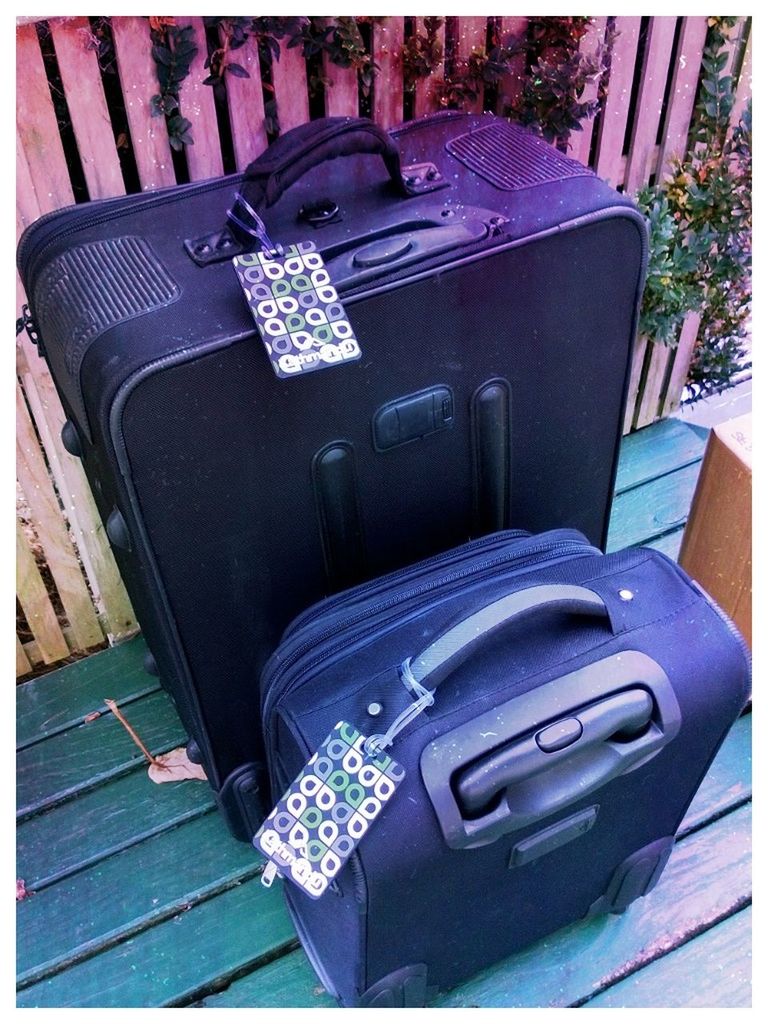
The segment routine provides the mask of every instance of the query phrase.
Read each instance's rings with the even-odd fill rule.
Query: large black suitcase
[[[655,885],[672,848],[676,830],[716,751],[749,696],[749,655],[743,640],[715,604],[674,562],[652,549],[633,549],[604,556],[574,530],[555,530],[539,536],[496,534],[316,606],[293,624],[264,670],[263,692],[268,758],[276,796],[307,766],[290,799],[268,817],[255,841],[277,867],[302,942],[325,987],[345,1005],[420,1006],[438,989],[445,991],[495,961],[580,917],[623,910]],[[339,721],[346,723],[330,743],[320,748]]]
[[[249,839],[264,807],[257,676],[287,623],[305,606],[327,594],[496,529],[577,526],[597,545],[605,538],[646,248],[645,225],[633,205],[582,166],[504,119],[447,113],[412,123],[387,136],[369,122],[343,118],[313,122],[283,136],[242,175],[70,208],[41,219],[25,233],[17,254],[34,324],[67,413],[66,446],[81,457],[152,655],[235,833]],[[272,240],[283,244],[311,238],[324,255],[363,351],[361,360],[292,379],[277,379],[265,354],[231,263],[232,255],[257,244],[246,204],[233,198],[239,188],[250,207],[262,210]]]

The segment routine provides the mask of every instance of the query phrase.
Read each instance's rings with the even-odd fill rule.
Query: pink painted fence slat
[[[622,183],[622,164],[623,144],[629,110],[629,105],[640,31],[641,18],[633,16],[616,17],[615,29],[618,34],[612,50],[610,71],[605,104],[600,119],[595,169],[597,174],[615,186]]]
[[[69,648],[65,639],[46,588],[20,525],[17,523],[16,557],[17,595],[26,619],[35,636],[42,659],[46,664],[51,664],[69,656]]]
[[[112,19],[112,31],[119,73],[134,154],[142,189],[147,190],[175,184],[176,180],[165,121],[162,116],[152,117],[150,103],[151,97],[159,92],[154,61],[152,57],[149,23],[145,17],[117,17]]]
[[[277,107],[280,130],[281,134],[309,120],[309,102],[308,98],[306,61],[302,54],[301,47],[288,47],[283,41],[279,60],[273,61],[272,68],[272,82]]]
[[[689,312],[684,320],[673,359],[670,377],[664,398],[661,416],[669,415],[679,406],[688,375],[690,365],[696,341],[701,317],[698,312]]]
[[[373,119],[386,130],[401,123],[403,119],[403,85],[402,66],[400,54],[404,41],[404,17],[386,17],[373,25],[373,57],[380,70],[374,82],[373,109]]]
[[[249,72],[250,78],[245,78],[228,75],[226,86],[228,111],[234,151],[236,169],[241,172],[267,148],[264,101],[257,41],[250,36],[244,46],[235,51],[238,63]]]
[[[503,76],[499,84],[498,92],[497,113],[504,114],[505,109],[518,101],[523,92],[526,76],[526,53],[524,47],[526,39],[528,24],[528,17],[514,17],[506,16],[499,19],[498,35],[501,45],[505,45],[510,40],[522,45],[522,49],[511,59],[508,73]]]
[[[50,26],[60,73],[90,199],[106,198],[124,194],[125,188],[96,53],[89,45],[91,38],[91,29],[87,18],[79,17],[63,21],[53,19]]]
[[[741,68],[731,116],[731,125],[735,126],[739,121],[752,94],[752,35],[750,31]]]
[[[202,83],[208,73],[204,67],[207,51],[204,23],[201,17],[178,17],[175,22],[178,28],[192,27],[198,52],[191,61],[189,74],[181,84],[179,95],[180,113],[192,122],[193,145],[184,147],[191,181],[221,176],[223,172],[223,166],[213,90]]]
[[[444,64],[446,31],[445,20],[438,29],[436,35],[438,42],[442,47],[443,59],[427,78],[419,79],[415,85],[414,108],[414,117],[418,118],[438,108],[437,95],[439,84],[444,78]],[[415,30],[421,34],[426,35],[423,18],[414,18]]]
[[[460,60],[469,58],[473,52],[485,53],[486,48],[487,22],[487,17],[477,17],[471,16],[453,19],[456,24],[456,58]],[[462,108],[469,113],[480,113],[483,109],[484,90],[481,86],[478,96],[475,100],[467,99]]]
[[[17,82],[16,97],[17,131],[40,213],[45,213],[72,204],[74,200],[69,174],[36,31],[34,25],[27,25],[17,29]]]
[[[673,77],[656,170],[657,178],[661,177],[668,169],[669,160],[674,156],[682,156],[685,150],[696,94],[703,50],[707,32],[707,17],[684,17],[678,48],[675,55]]]
[[[21,389],[17,384],[16,395],[17,425],[17,475],[30,508],[33,526],[42,547],[78,649],[84,650],[102,643],[103,635],[74,548],[71,542],[45,462],[37,441],[32,420],[27,409]]]
[[[634,194],[640,186],[647,182],[651,168],[658,126],[660,121],[665,88],[674,39],[677,19],[668,15],[651,18],[647,39],[639,93],[637,99],[637,111],[633,128],[625,176],[625,188],[628,193]]]
[[[323,72],[325,80],[325,113],[327,117],[340,116],[358,116],[359,107],[358,102],[358,80],[357,71],[353,68],[342,68],[331,62],[324,53],[323,64]]]
[[[594,127],[594,119],[585,119],[581,126],[582,130],[571,133],[569,139],[569,155],[588,166]],[[607,22],[607,16],[593,18],[588,30],[582,39],[580,49],[586,56],[597,56],[604,41]],[[582,102],[592,102],[597,99],[598,87],[597,81],[588,82],[581,97]]]

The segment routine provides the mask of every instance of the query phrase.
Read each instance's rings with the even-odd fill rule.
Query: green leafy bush
[[[727,64],[726,44],[736,18],[710,18],[710,28],[702,63],[703,75],[688,152],[672,162],[670,175],[659,185],[641,190],[636,198],[649,219],[651,242],[648,282],[641,312],[640,331],[656,342],[675,345],[684,313],[699,309],[702,318],[688,381],[696,396],[728,383],[744,362],[751,304],[751,237],[752,213],[751,104],[747,108],[735,130],[729,131],[735,93],[730,75],[723,74]]]

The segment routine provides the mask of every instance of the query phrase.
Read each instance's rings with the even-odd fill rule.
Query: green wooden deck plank
[[[676,946],[710,923],[742,907],[751,895],[750,861],[751,807],[746,805],[677,843],[657,887],[646,897],[635,902],[623,915],[610,915],[574,924],[548,937],[437,1000],[436,1006],[531,1007],[566,1006],[581,1002],[606,985],[621,965],[639,965],[645,952],[663,945]]]
[[[222,992],[205,997],[199,1005],[206,1008],[267,1007],[337,1007],[336,1001],[324,990],[302,949],[298,949],[235,982]]]
[[[622,440],[616,484],[616,494],[648,482],[702,458],[705,442],[697,432],[677,419],[667,419],[629,435]]]
[[[246,872],[253,868],[254,860],[250,848],[231,839],[217,817],[212,816],[159,837],[110,860],[98,870],[76,876],[67,888],[61,884],[19,906],[34,920],[44,921],[51,938],[38,937],[24,953],[24,969],[29,969],[30,958],[37,957],[35,963],[44,962],[40,949],[51,951],[51,944],[61,940],[59,956],[65,956],[67,948],[66,931],[86,909],[88,919],[77,926],[71,937],[70,950],[83,943],[102,944],[124,938],[134,928],[143,926],[191,900],[188,885],[203,891],[221,886],[221,873],[235,862],[243,865]],[[703,785],[700,798],[702,808],[694,817],[701,821],[707,806],[712,814],[720,812],[728,799],[738,801],[746,796],[741,765],[749,736],[749,715],[740,720],[724,744]],[[298,953],[290,962],[303,965],[298,975],[276,963],[270,965],[264,999],[280,1001],[277,993],[284,989],[284,1005],[325,1005],[329,998],[316,995],[317,983],[309,966]],[[269,1002],[253,1002],[261,986],[260,971],[236,982],[210,1005],[273,1005]],[[139,896],[133,887],[129,898],[115,899],[121,892],[121,878],[143,887]],[[179,861],[190,864],[182,885],[173,889]],[[260,888],[247,912],[255,921],[261,921],[257,897],[265,892]],[[184,857],[185,849],[201,850],[203,867]],[[27,936],[33,933],[20,916],[20,935]],[[146,917],[142,922],[136,912],[143,904]],[[154,907],[148,907],[147,900],[158,900]],[[204,834],[209,845],[199,839]],[[284,933],[274,941],[284,941]]]
[[[61,804],[22,823],[17,830],[17,873],[32,891],[134,844],[154,832],[163,831],[181,821],[201,814],[214,805],[213,794],[207,783],[194,781],[156,784],[149,779],[145,765],[139,765],[134,771],[80,795],[76,801]]]
[[[614,501],[608,537],[607,550],[613,551],[644,543],[683,525],[687,518],[701,463],[695,463],[619,495]]]
[[[251,846],[233,839],[219,815],[212,812],[138,844],[22,901],[17,907],[17,983],[27,984],[111,945],[251,876],[260,871],[262,862]],[[258,901],[254,900],[254,912],[258,915]]]
[[[111,713],[94,721],[53,736],[44,742],[21,750],[17,757],[17,802],[19,817],[27,816],[115,775],[126,771],[145,759],[119,721]],[[166,751],[184,742],[186,735],[166,693],[158,692],[132,703],[126,716],[152,754]]]
[[[690,806],[679,829],[679,834],[684,834],[725,813],[751,798],[752,788],[751,756],[752,752],[752,713],[740,717],[728,734]]]
[[[104,651],[97,653],[16,687],[16,738],[18,746],[25,746],[78,723],[89,713],[102,708],[104,697],[113,698],[119,703],[135,693],[159,689],[159,682],[143,670],[143,662],[146,646],[142,638],[137,637]]]
[[[598,995],[585,1005],[590,1008],[607,1007],[633,1008],[637,1007],[672,1008],[739,1008],[751,1006],[751,907],[729,918]]]
[[[303,952],[299,951],[287,958],[235,981],[227,990],[204,999],[203,1006],[235,1007],[277,1005],[294,1006],[333,1005],[322,1001],[331,997],[316,994],[317,979]],[[749,766],[751,746],[751,715],[747,715],[738,720],[721,747],[684,820],[682,828],[687,832],[724,813],[728,807],[736,807],[749,797],[751,786]],[[262,976],[268,969],[270,974],[266,986],[267,998],[277,998],[282,988],[285,992],[285,1002],[272,1004],[261,1002]]]
[[[113,947],[98,955],[19,992],[17,998],[18,1006],[59,1007],[155,1007],[190,1002],[204,989],[213,989],[233,972],[279,954],[280,948],[294,940],[294,932],[278,886],[266,890],[257,877],[235,887]]]
[[[671,532],[649,542],[646,546],[662,552],[677,562],[685,528],[681,527]]]

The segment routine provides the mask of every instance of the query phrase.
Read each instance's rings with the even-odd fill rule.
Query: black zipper
[[[334,655],[371,634],[402,614],[402,604],[473,576],[479,581],[505,564],[510,567],[519,561],[519,568],[539,567],[575,557],[600,555],[599,550],[590,546],[587,542],[563,541],[539,545],[522,553],[504,555],[428,581],[406,592],[396,592],[374,607],[367,606],[343,622],[308,637],[288,651],[278,648],[265,667],[262,677],[262,722],[267,735],[270,730],[270,718],[277,702],[290,690],[297,688],[305,681],[308,673],[319,664],[326,666]],[[394,607],[397,614],[381,621],[377,618]],[[364,629],[351,632],[361,622],[365,622]],[[298,669],[299,662],[309,655],[310,659]],[[294,675],[288,675],[295,668]]]
[[[89,206],[72,206],[48,212],[37,219],[28,231],[24,232],[17,254],[17,265],[23,279],[29,282],[27,259],[42,255],[50,245],[67,235],[102,223],[128,208],[140,210],[174,200],[181,194],[196,195],[222,188],[243,180],[244,175],[233,174],[202,183],[193,183],[162,188],[142,198],[140,193],[127,196],[120,196],[99,202],[101,212],[95,215],[88,212]],[[47,223],[59,217],[68,209],[72,218],[72,224],[64,230],[57,230],[54,237],[43,243],[32,255],[28,255],[35,237]],[[411,122],[390,133],[395,137],[425,126],[438,119],[442,120],[464,116],[458,111],[443,111],[415,123]]]
[[[125,210],[142,210],[174,201],[180,194],[192,196],[219,189],[242,179],[243,175],[233,175],[199,184],[172,186],[158,190],[147,196],[136,195],[119,197],[99,203],[101,213],[88,213],[88,207],[76,206],[50,212],[42,216],[24,233],[17,254],[17,265],[23,280],[28,284],[35,267],[30,265],[31,261],[38,262],[47,249],[64,237],[87,228],[93,227],[122,215]],[[60,217],[67,209],[71,218],[70,224],[65,228],[56,230],[50,238],[44,239],[34,251],[30,252],[34,239],[50,220]]]
[[[346,604],[353,604],[365,596],[372,596],[378,591],[384,590],[398,582],[404,582],[407,578],[418,575],[438,564],[451,565],[461,561],[480,550],[493,550],[498,547],[504,547],[510,540],[531,536],[530,531],[520,530],[506,530],[495,534],[491,537],[487,536],[466,542],[448,555],[443,552],[354,587],[337,594],[331,595],[317,602],[298,615],[285,630],[281,638],[281,645],[291,638],[311,619],[316,621],[334,609]]]

